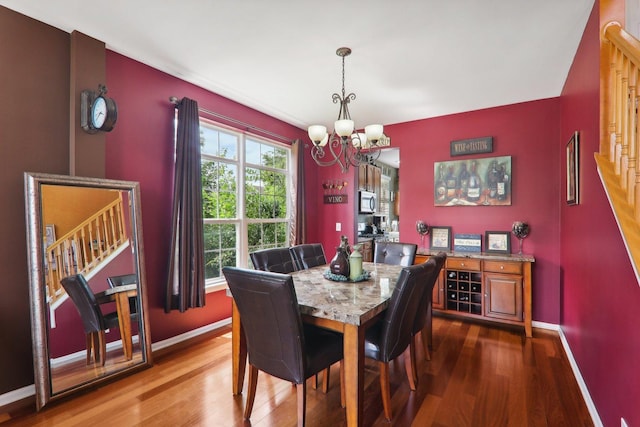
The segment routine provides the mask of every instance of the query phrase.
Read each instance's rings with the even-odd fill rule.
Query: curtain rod
[[[255,132],[261,134],[267,135],[271,137],[276,138],[289,143],[293,142],[294,140],[275,133],[252,125],[242,121],[238,120],[204,108],[199,107],[198,110],[202,112],[212,116],[232,123],[241,127]],[[171,103],[177,106],[180,102],[179,98],[172,96],[168,99]]]

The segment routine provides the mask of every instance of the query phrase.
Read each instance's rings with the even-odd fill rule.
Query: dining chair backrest
[[[103,330],[105,326],[101,310],[97,301],[85,278],[81,273],[76,275],[68,276],[61,279],[61,283],[65,291],[73,302],[80,315],[85,333],[97,332]]]
[[[283,248],[279,248],[265,249],[253,252],[250,255],[251,260],[255,269],[258,270],[287,274],[296,271],[295,263],[288,247]]]
[[[239,312],[247,344],[249,363],[261,370],[279,378],[299,384],[305,380],[305,358],[303,354],[305,339],[292,276],[283,274],[231,267],[224,267],[223,273]]]
[[[387,264],[400,265],[406,267],[414,264],[417,251],[417,245],[412,243],[390,242],[380,242],[376,241],[374,251],[374,262]]]
[[[326,376],[331,365],[343,360],[343,338],[341,334],[311,325],[303,325],[301,318],[292,275],[231,267],[224,267],[223,272],[236,305],[246,341],[249,364],[249,386],[245,404],[244,419],[250,418],[256,393],[258,372],[263,371],[271,375],[296,384],[298,426],[305,426],[306,398],[306,379],[324,370]]]
[[[418,309],[420,305],[428,272],[422,265],[418,264],[403,268],[394,289],[384,318],[379,328],[380,333],[378,354],[375,358],[380,361],[388,362],[396,358],[406,350],[412,340],[412,331]]]
[[[318,266],[327,264],[324,250],[322,244],[318,243],[311,244],[302,244],[291,247],[290,250],[295,261],[297,270],[303,270]]]
[[[122,286],[134,284],[137,284],[138,279],[136,274],[127,274],[125,275],[111,276],[107,278],[107,282],[111,288],[115,288],[117,286]]]
[[[426,320],[427,322],[426,312],[432,303],[432,297],[433,287],[437,280],[441,270],[446,260],[446,253],[440,251],[437,255],[431,256],[427,262],[420,264],[426,271],[424,290],[415,320],[413,328],[413,333],[415,334],[421,331],[424,327]]]

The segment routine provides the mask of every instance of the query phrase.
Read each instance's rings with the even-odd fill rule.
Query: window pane
[[[237,218],[237,166],[233,164],[229,164],[221,162],[203,160],[201,168],[203,201],[203,218]]]
[[[266,222],[268,223],[256,223],[248,225],[248,237],[249,253],[262,249],[275,248],[287,246],[288,236],[288,223]]]
[[[245,150],[246,162],[252,164],[257,165],[261,165],[261,150],[260,152],[261,145],[259,142],[247,139],[245,145]]]
[[[287,167],[288,151],[286,150],[281,148],[275,147],[275,149],[274,154],[275,154],[273,167],[278,169],[285,170],[287,169]]]
[[[276,226],[277,226],[276,233],[276,241],[278,244],[278,246],[284,246],[288,240],[288,223],[277,223]]]
[[[286,191],[287,191],[285,174],[266,170],[261,170],[254,168],[245,168],[245,174],[246,196],[245,213],[248,218],[260,218],[264,219],[275,218],[286,218],[288,214],[286,202]]]
[[[208,126],[202,122],[200,122],[201,146],[201,151],[203,154],[230,159],[237,160],[238,144],[238,138],[237,136]]]
[[[227,266],[237,266],[236,224],[204,224],[203,228],[204,238],[205,277],[205,279],[217,278],[222,276],[222,267]]]

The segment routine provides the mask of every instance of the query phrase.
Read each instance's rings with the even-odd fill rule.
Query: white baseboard
[[[32,384],[0,395],[0,408],[28,397],[35,395],[35,386],[36,385]]]
[[[187,332],[156,343],[152,343],[152,351],[160,350],[190,339],[196,337],[205,333],[213,331],[227,325],[231,323],[231,317],[216,322]]]
[[[559,332],[560,328],[561,327],[557,324],[553,324],[544,322],[536,321],[532,321],[532,327],[554,331]]]
[[[219,321],[187,332],[165,340],[154,343],[152,343],[152,351],[156,351],[179,343],[225,326],[231,323],[231,318],[227,318]],[[32,384],[0,395],[0,408],[18,401],[35,395],[35,385]],[[84,351],[80,353],[82,357],[86,357],[86,353]]]
[[[592,419],[593,422],[596,427],[603,427],[603,425],[594,403],[591,398],[587,387],[572,353],[561,326],[558,330],[561,342],[570,364],[574,375],[581,391],[582,395]]]

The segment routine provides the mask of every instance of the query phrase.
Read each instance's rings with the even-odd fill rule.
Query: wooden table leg
[[[126,360],[132,360],[132,344],[131,323],[129,303],[129,296],[130,292],[119,292],[115,294],[116,309],[117,309],[120,332],[123,350]]]
[[[347,426],[351,427],[363,425],[363,407],[364,379],[364,328],[356,325],[346,324],[344,330],[344,356],[346,405],[347,421]]]
[[[245,372],[247,353],[246,342],[240,319],[240,314],[234,301],[232,301],[232,380],[233,394],[236,395],[242,393]]]

